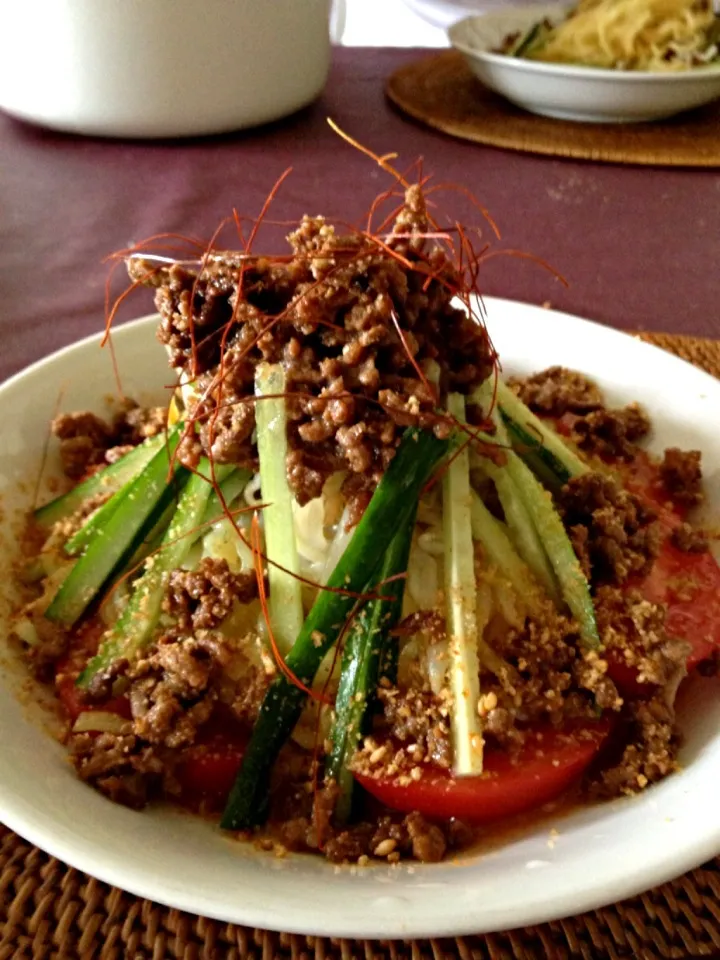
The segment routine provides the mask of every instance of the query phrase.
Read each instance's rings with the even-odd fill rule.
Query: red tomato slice
[[[105,627],[99,623],[91,623],[82,628],[75,640],[75,644],[66,657],[57,664],[55,683],[57,694],[67,713],[71,722],[75,721],[80,713],[87,711],[98,711],[115,713],[127,719],[131,718],[130,706],[126,697],[116,697],[102,703],[85,703],[75,684],[77,677],[91,656],[97,652],[99,642]]]
[[[202,802],[216,808],[223,805],[234,783],[243,759],[243,751],[239,746],[220,739],[214,744],[208,744],[193,748],[194,752],[177,767],[175,773],[181,788],[181,801],[190,807]]]
[[[71,721],[74,722],[81,713],[102,711],[116,714],[128,720],[131,718],[130,704],[126,697],[117,697],[101,703],[88,703],[83,700],[80,692],[74,684],[78,673],[67,673],[63,672],[61,677],[56,680],[56,688],[58,696]]]
[[[711,655],[715,647],[720,646],[720,568],[711,553],[685,553],[666,541],[651,571],[640,589],[651,602],[667,604],[666,627],[668,634],[686,641],[692,649],[687,662],[688,670]]]
[[[228,709],[219,705],[210,719],[199,732],[198,739],[184,759],[176,768],[175,773],[181,787],[181,802],[195,807],[201,802],[214,808],[223,805],[238,773],[250,735],[249,729],[239,723]]]
[[[483,776],[455,778],[451,774],[426,765],[421,767],[421,779],[406,785],[393,778],[378,778],[356,775],[357,780],[374,797],[392,809],[404,812],[418,811],[431,819],[447,819],[457,817],[476,824],[491,822],[536,808],[556,798],[582,775],[598,752],[610,731],[610,723],[602,720],[576,727],[565,733],[549,728],[533,731],[519,755],[513,762],[505,752],[491,748],[486,750]]]

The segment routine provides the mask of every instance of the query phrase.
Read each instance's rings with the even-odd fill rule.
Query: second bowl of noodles
[[[566,120],[613,123],[658,120],[701,106],[720,97],[720,70],[715,21],[709,7],[680,0],[620,0],[610,5],[610,0],[599,0],[571,8],[562,5],[530,6],[469,17],[449,29],[451,43],[464,54],[473,72],[487,87],[529,112]]]

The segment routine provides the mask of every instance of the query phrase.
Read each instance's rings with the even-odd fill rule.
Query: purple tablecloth
[[[101,326],[107,254],[159,231],[178,231],[208,238],[221,218],[233,210],[256,215],[272,183],[289,164],[295,168],[272,209],[276,218],[289,219],[305,212],[335,214],[350,221],[360,217],[389,179],[370,161],[337,139],[325,122],[326,115],[379,153],[398,151],[401,169],[422,155],[424,172],[469,187],[489,209],[503,232],[500,246],[524,250],[550,262],[569,280],[568,290],[534,263],[508,256],[489,260],[481,275],[484,292],[553,306],[630,330],[643,329],[720,337],[720,174],[716,171],[625,167],[532,156],[460,142],[417,125],[396,113],[383,98],[386,75],[419,51],[339,49],[325,95],[315,106],[284,122],[244,134],[192,142],[148,143],[89,140],[43,132],[0,115],[0,329],[3,333],[0,378]],[[470,203],[457,196],[448,202],[455,217],[480,222]],[[141,293],[126,307],[123,318],[150,312],[150,298]]]

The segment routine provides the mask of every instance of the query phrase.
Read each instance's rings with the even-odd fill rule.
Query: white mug
[[[312,102],[325,86],[330,62],[330,17],[332,0],[0,0],[0,30],[4,38],[0,69],[0,108],[17,117],[63,131],[104,136],[150,138],[216,134],[276,120]],[[333,39],[338,40],[344,24],[345,0],[336,0]]]

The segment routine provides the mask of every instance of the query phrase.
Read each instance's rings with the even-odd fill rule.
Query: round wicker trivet
[[[488,145],[527,152],[598,161],[657,166],[720,167],[720,102],[678,117],[652,123],[620,124],[575,123],[536,116],[524,111],[492,93],[474,77],[461,54],[455,51],[445,51],[401,67],[387,80],[386,93],[395,105],[415,119],[450,135]]]
[[[386,960],[443,960],[449,956],[469,960],[631,960],[658,960],[667,958],[720,957],[720,858],[641,896],[590,913],[547,924],[502,933],[443,940],[401,941],[348,941],[255,930],[186,914],[122,892],[64,865],[0,825],[0,960],[122,960],[273,960],[280,957],[290,960]],[[720,375],[720,343],[683,336],[643,335],[643,339],[665,348],[713,374]]]

